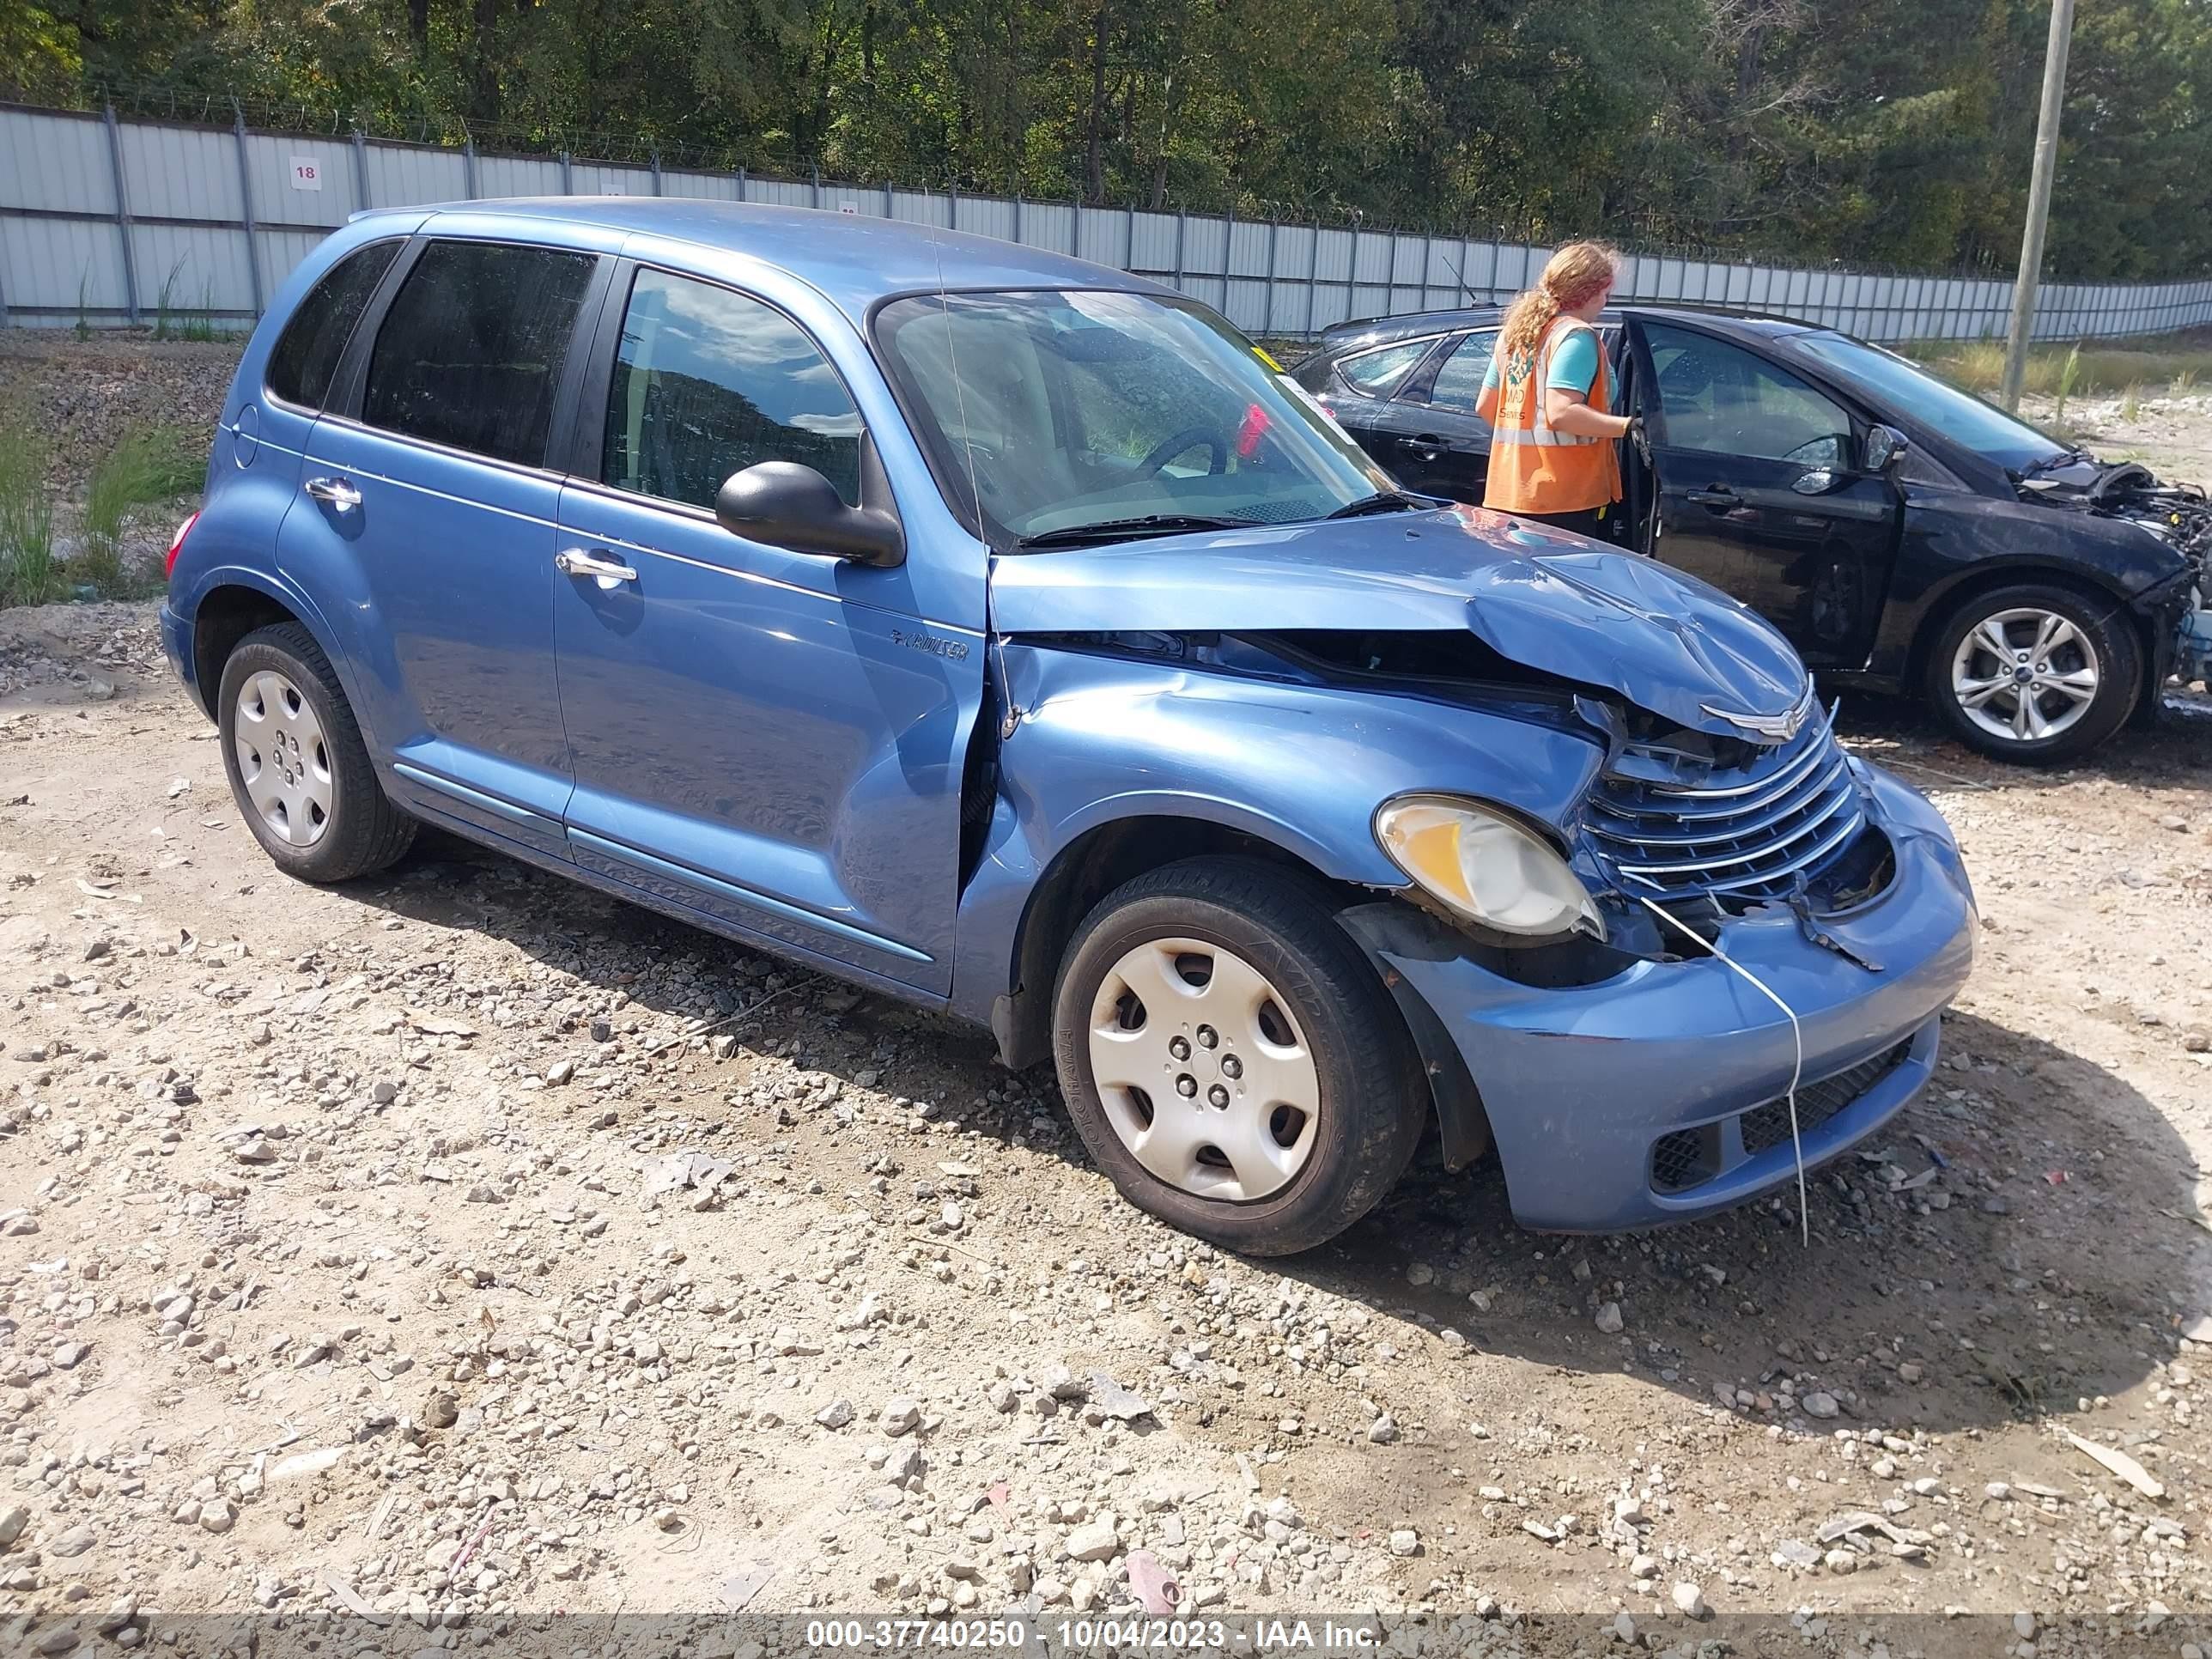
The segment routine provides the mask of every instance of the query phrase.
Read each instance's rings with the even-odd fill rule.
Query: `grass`
[[[2068,354],[2061,367],[2053,416],[2055,422],[2063,425],[2065,420],[2067,406],[2069,398],[2080,389],[2082,374],[2080,346],[2078,343]]]
[[[2119,413],[2120,421],[2133,424],[2139,417],[2142,387],[2139,382],[2130,384],[2124,392]]]
[[[2022,386],[2029,393],[2050,397],[2122,393],[2133,385],[2166,385],[2178,394],[2187,392],[2212,374],[2212,343],[2203,331],[2098,345],[2081,343],[2069,347],[2038,346],[2029,349]],[[1965,343],[1935,341],[1906,345],[1903,351],[1954,382],[1978,392],[1996,395],[2002,383],[2005,351],[2002,341]],[[2071,386],[2061,388],[2070,362],[2074,378]]]
[[[150,425],[131,428],[98,461],[88,482],[76,547],[67,559],[58,556],[54,495],[46,480],[49,449],[32,415],[21,410],[0,411],[0,606],[46,604],[86,592],[98,599],[139,598],[159,589],[159,573],[149,561],[132,562],[128,549],[130,533],[143,515],[198,489],[204,474],[206,452],[179,428]]]
[[[143,509],[172,501],[198,487],[206,459],[180,429],[170,427],[140,427],[127,431],[95,466],[88,482],[79,548],[66,567],[72,581],[92,586],[102,597],[126,597],[146,592],[154,583],[149,571],[132,569],[126,560],[125,540],[134,520]]]
[[[47,452],[38,428],[27,415],[12,411],[0,416],[0,605],[43,604],[60,596],[62,583],[55,562],[53,512],[46,482]]]

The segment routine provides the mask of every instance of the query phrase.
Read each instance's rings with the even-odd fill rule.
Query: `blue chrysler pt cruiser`
[[[1875,1131],[1930,1075],[1942,1011],[1969,972],[1975,921],[1970,887],[1943,820],[1913,791],[1839,748],[1792,649],[1739,602],[1644,559],[1401,493],[1299,389],[1213,313],[1163,286],[1051,253],[871,218],[666,199],[486,202],[361,216],[296,270],[247,349],[222,416],[204,508],[173,546],[163,633],[177,672],[213,719],[245,821],[287,873],[338,883],[391,865],[427,822],[881,992],[989,1025],[1010,1066],[1052,1060],[1085,1143],[1131,1201],[1236,1250],[1290,1253],[1330,1238],[1386,1194],[1431,1121],[1455,1169],[1495,1146],[1516,1218],[1540,1229],[1614,1230],[1735,1205]]]

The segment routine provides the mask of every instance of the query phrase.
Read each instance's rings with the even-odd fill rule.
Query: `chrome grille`
[[[1863,807],[1844,751],[1821,715],[1790,743],[1763,752],[1744,767],[1715,774],[1696,786],[1664,784],[1611,774],[1589,797],[1584,822],[1597,855],[1625,893],[1661,899],[1705,893],[1754,897],[1778,896],[1849,846],[1866,823]]]

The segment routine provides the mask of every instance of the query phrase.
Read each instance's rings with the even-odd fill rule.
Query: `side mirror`
[[[1902,459],[1909,447],[1909,441],[1904,434],[1887,426],[1877,423],[1869,427],[1864,439],[1863,470],[1869,473],[1879,474],[1889,471]]]
[[[716,492],[715,515],[719,523],[733,535],[789,550],[830,556],[875,566],[896,566],[905,557],[902,529],[895,514],[876,508],[848,507],[834,485],[817,469],[794,462],[772,461],[757,464],[730,476]]]

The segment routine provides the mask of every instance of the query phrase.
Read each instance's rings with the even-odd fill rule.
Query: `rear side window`
[[[541,465],[561,372],[595,262],[594,256],[552,249],[456,241],[434,241],[426,248],[396,295],[379,332],[368,371],[362,418],[373,426],[510,462]]]
[[[321,410],[343,350],[371,296],[403,245],[398,240],[371,244],[346,255],[311,289],[283,329],[269,360],[265,382],[271,395],[299,407]]]
[[[721,483],[735,471],[772,459],[804,464],[823,473],[849,505],[858,505],[861,417],[833,367],[805,333],[775,308],[728,289],[648,269],[638,272],[626,311],[606,412],[601,481],[617,489],[709,508]]]
[[[1430,349],[1434,339],[1427,338],[1370,350],[1343,360],[1338,368],[1346,382],[1363,395],[1377,398],[1388,396],[1392,388]]]
[[[1497,334],[1494,331],[1474,333],[1465,337],[1437,370],[1429,399],[1431,405],[1473,415],[1494,352]]]

